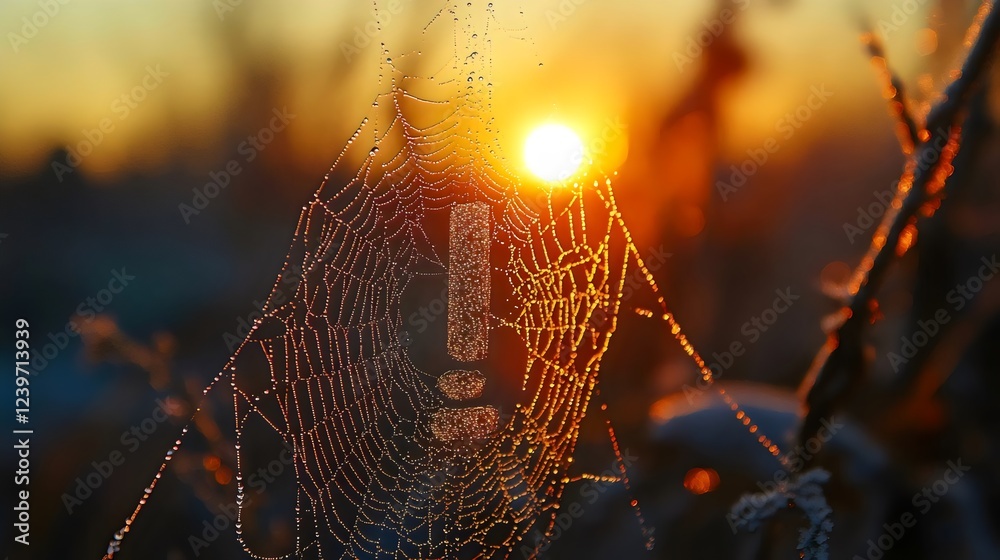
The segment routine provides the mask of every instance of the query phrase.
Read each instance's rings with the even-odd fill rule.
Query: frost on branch
[[[746,494],[731,508],[730,517],[740,520],[736,526],[744,525],[753,532],[783,508],[798,507],[810,522],[808,527],[801,530],[798,548],[804,560],[829,560],[829,535],[833,528],[832,510],[828,505],[821,486],[829,480],[831,474],[824,469],[816,468],[803,473],[795,480],[779,484],[775,489],[760,493]]]

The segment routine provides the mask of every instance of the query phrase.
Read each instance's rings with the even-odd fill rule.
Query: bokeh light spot
[[[716,489],[719,484],[720,480],[718,473],[714,469],[693,468],[686,473],[684,480],[684,487],[693,494],[699,495],[707,493]]]

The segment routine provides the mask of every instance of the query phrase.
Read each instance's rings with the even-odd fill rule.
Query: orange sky
[[[0,172],[16,175],[37,172],[57,146],[95,145],[82,160],[81,171],[98,180],[133,171],[155,172],[172,160],[198,171],[212,165],[214,154],[229,149],[230,133],[221,126],[239,99],[255,94],[247,89],[246,72],[257,72],[274,88],[273,97],[301,117],[290,130],[297,165],[325,164],[369,110],[376,93],[388,86],[379,82],[380,41],[385,41],[391,54],[422,72],[451,56],[455,37],[447,10],[425,28],[447,2],[378,1],[384,26],[375,28],[371,2],[308,0],[290,10],[288,3],[182,0],[154,3],[115,0],[59,3],[51,16],[34,2],[7,2],[0,5],[0,26],[7,36],[0,57],[5,79],[0,81]],[[663,108],[680,97],[697,72],[698,57],[679,68],[678,58],[706,28],[715,3],[593,0],[543,0],[497,11],[491,23],[493,106],[505,154],[520,154],[520,143],[533,126],[551,119],[576,128],[587,145],[623,122],[629,133],[609,139],[608,165],[619,166],[631,143],[656,133]],[[837,117],[805,134],[817,134],[880,111],[877,81],[856,40],[858,14],[891,22],[895,1],[857,2],[855,6],[814,0],[781,3],[739,0],[732,5],[738,19],[732,29],[754,58],[752,72],[726,95],[724,151],[735,155],[775,134],[775,123],[806,100],[812,87],[823,83],[836,92]],[[907,17],[885,37],[896,68],[911,77],[921,66],[921,49],[927,50],[927,13]],[[485,1],[473,5],[485,14]]]

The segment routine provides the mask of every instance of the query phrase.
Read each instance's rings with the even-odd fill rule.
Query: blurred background
[[[32,359],[32,558],[98,558],[139,497],[208,384],[253,322],[280,269],[300,210],[390,79],[381,49],[414,60],[411,71],[432,76],[455,40],[449,26],[436,20],[448,2],[299,2],[8,1],[0,5],[0,69],[0,257],[4,338],[13,341],[14,318],[27,318],[39,354]],[[962,39],[980,4],[965,0],[619,2],[607,0],[543,0],[497,8],[493,34],[505,39],[491,55],[496,140],[517,171],[524,139],[540,122],[557,121],[575,129],[600,167],[614,173],[618,204],[646,261],[667,253],[655,275],[688,335],[776,441],[792,434],[799,404],[794,392],[825,339],[823,320],[838,308],[835,298],[861,258],[905,162],[878,69],[859,37],[869,32],[880,40],[919,117],[939,98],[967,51]],[[834,511],[833,558],[874,557],[869,544],[915,506],[911,498],[933,484],[959,459],[973,468],[879,558],[998,558],[999,472],[996,408],[1000,283],[969,283],[1000,248],[996,74],[993,70],[973,102],[947,200],[891,274],[881,297],[882,320],[870,333],[871,368],[819,463],[834,473],[826,494]],[[632,492],[658,542],[648,554],[628,496],[614,484],[542,556],[554,558],[791,558],[801,515],[786,512],[757,532],[735,531],[725,515],[740,496],[773,479],[776,465],[710,390],[697,385],[695,368],[664,332],[629,316],[605,360],[601,387],[620,440],[636,458]],[[243,558],[231,527],[197,555],[191,543],[232,492],[225,420],[204,421],[204,442],[179,456],[155,507],[129,541],[141,558]],[[891,358],[942,308],[951,320],[902,363]],[[584,433],[580,454],[606,469],[607,433]],[[259,528],[279,543],[294,538],[292,519]],[[85,481],[118,451],[125,459],[92,488]],[[12,543],[9,507],[2,512],[4,543]],[[205,184],[226,175],[225,187],[206,192]],[[746,351],[725,356],[735,342]]]

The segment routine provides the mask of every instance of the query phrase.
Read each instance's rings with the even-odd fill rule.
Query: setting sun
[[[539,126],[530,133],[525,142],[524,149],[524,157],[527,168],[540,179],[549,182],[555,182],[564,180],[570,177],[577,171],[584,159],[584,148],[580,137],[571,129],[563,125],[554,123]]]

